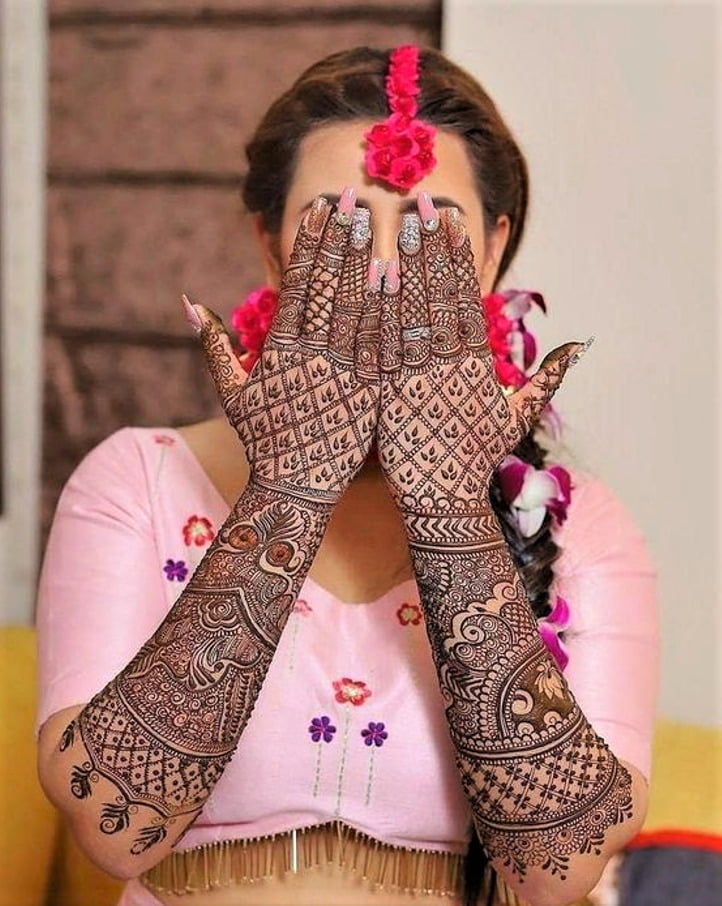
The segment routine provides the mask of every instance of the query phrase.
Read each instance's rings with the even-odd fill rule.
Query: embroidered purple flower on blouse
[[[555,604],[551,612],[545,617],[538,620],[538,631],[545,645],[554,658],[561,671],[565,669],[570,659],[561,637],[561,633],[570,625],[570,610],[566,601],[557,595]]]
[[[327,716],[320,716],[322,717],[313,718],[308,729],[310,735],[313,742],[319,742],[322,738],[325,743],[331,743],[337,730],[335,726],[331,724],[331,719]]]
[[[171,559],[167,559],[166,563],[163,569],[166,574],[166,578],[170,581],[176,580],[182,582],[186,580],[188,573],[188,568],[183,560],[175,561]]]
[[[388,737],[388,733],[385,729],[385,722],[369,722],[368,728],[362,730],[360,735],[364,738],[364,742],[366,746],[374,745],[378,747],[382,746],[384,742]]]

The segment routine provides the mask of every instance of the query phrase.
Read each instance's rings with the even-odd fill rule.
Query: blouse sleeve
[[[51,529],[40,578],[36,617],[38,642],[39,698],[37,729],[58,710],[87,702],[122,670],[153,632],[166,613],[153,529],[147,480],[143,460],[132,429],[122,429],[92,450],[75,470],[62,492]]]
[[[585,716],[618,758],[637,767],[646,778],[650,776],[651,749],[657,686],[658,648],[656,574],[643,537],[619,500],[601,482],[581,474],[576,478],[568,519],[555,536],[563,552],[555,568],[556,590],[568,603],[571,614],[569,627],[564,636],[569,657],[565,675]]]

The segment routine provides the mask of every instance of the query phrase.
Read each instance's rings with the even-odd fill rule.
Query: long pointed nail
[[[325,225],[328,202],[326,198],[322,196],[318,196],[314,200],[308,213],[307,225],[308,231],[317,236],[321,233]]]
[[[360,249],[366,245],[370,235],[370,209],[363,207],[356,207],[353,212],[351,222],[350,242],[355,247]]]
[[[387,267],[388,262],[384,259],[377,258],[373,258],[369,264],[368,277],[368,285],[370,290],[375,291],[380,290],[383,277]]]
[[[400,287],[400,278],[398,264],[394,259],[391,259],[387,265],[384,277],[384,292],[387,294],[392,295],[398,292]]]
[[[571,357],[569,363],[569,367],[576,365],[589,349],[595,341],[595,337],[592,336],[583,344],[580,347]]]
[[[187,295],[183,294],[182,299],[185,311],[186,317],[190,325],[197,334],[201,332],[203,324],[195,308],[189,299]]]
[[[337,208],[336,215],[336,219],[338,223],[344,226],[348,225],[351,221],[352,215],[354,210],[356,199],[356,190],[352,187],[345,187],[340,197]]]
[[[448,209],[447,218],[449,240],[453,248],[458,248],[464,243],[466,236],[466,230],[462,221],[458,208],[454,207]]]
[[[421,192],[418,197],[418,208],[421,221],[425,230],[429,232],[433,232],[439,227],[439,214],[433,203],[431,196],[428,192]]]
[[[421,229],[420,220],[417,214],[412,213],[408,213],[403,215],[401,228],[399,236],[399,244],[402,251],[409,255],[415,254],[421,248]]]

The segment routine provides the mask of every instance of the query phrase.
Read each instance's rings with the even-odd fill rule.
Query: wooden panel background
[[[217,411],[214,395],[179,305],[182,291],[201,298],[225,315],[261,277],[240,197],[244,163],[243,146],[265,108],[310,63],[336,49],[365,43],[385,47],[408,41],[440,45],[441,0],[408,0],[404,3],[276,0],[50,0],[48,162],[48,283],[45,329],[46,376],[43,454],[43,523],[46,529],[62,485],[85,451],[123,425],[177,425],[206,417]]]

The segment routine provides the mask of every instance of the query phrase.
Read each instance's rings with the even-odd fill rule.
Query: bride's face
[[[456,206],[469,233],[482,293],[490,292],[508,236],[509,222],[506,216],[501,217],[492,233],[485,235],[482,208],[474,177],[462,139],[453,133],[437,131],[433,148],[438,165],[408,193],[401,193],[367,175],[364,163],[365,142],[362,135],[372,124],[363,120],[320,127],[305,137],[299,148],[294,176],[285,205],[280,234],[281,266],[286,267],[301,218],[316,196],[321,195],[335,202],[345,186],[353,186],[357,193],[357,203],[370,209],[374,240],[373,255],[380,258],[397,258],[397,239],[403,213],[416,210],[418,193],[428,192],[438,208]]]

